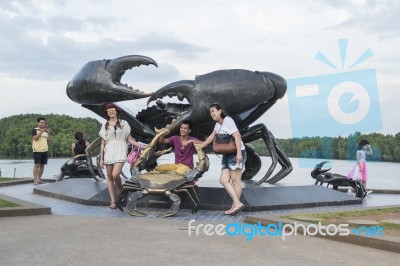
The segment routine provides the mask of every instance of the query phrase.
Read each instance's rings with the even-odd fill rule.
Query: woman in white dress
[[[123,166],[127,159],[128,142],[129,143],[140,148],[141,145],[132,138],[131,134],[131,129],[127,121],[119,119],[120,109],[114,104],[107,104],[105,112],[107,117],[107,121],[103,123],[99,134],[102,139],[100,151],[100,167],[103,168],[105,164],[108,181],[108,189],[111,201],[110,208],[115,210],[116,206],[114,188],[115,184],[120,192],[122,189],[121,178],[120,176]]]

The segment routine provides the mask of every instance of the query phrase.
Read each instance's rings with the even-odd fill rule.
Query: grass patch
[[[359,217],[373,215],[383,215],[393,213],[399,213],[400,211],[400,207],[395,207],[393,208],[372,209],[365,210],[361,210],[349,211],[339,212],[335,213],[335,212],[328,213],[312,214],[311,217],[315,217],[324,219],[339,218]]]
[[[386,230],[400,231],[400,226],[399,224],[395,224],[383,222],[379,224],[381,225],[380,226]]]
[[[348,223],[347,220],[352,219],[362,219],[365,217],[372,218],[377,221],[382,221],[378,224],[387,231],[393,231],[400,232],[400,225],[398,224],[383,222],[387,217],[389,215],[396,215],[400,213],[400,207],[394,207],[392,208],[385,208],[375,209],[359,210],[336,212],[317,213],[311,214],[297,214],[281,216],[279,217],[299,221],[312,223],[316,223],[314,222],[303,219],[300,217],[308,217],[317,219],[322,224],[326,225],[329,224]],[[350,223],[350,225],[355,226],[360,226],[360,224],[355,225]]]
[[[364,216],[377,215],[377,216],[382,215],[393,213],[400,213],[400,207],[395,207],[393,208],[372,209],[366,210],[356,210],[352,211],[334,212],[321,213],[309,214],[302,214],[302,216],[304,216],[321,219],[322,220],[326,220],[344,218],[360,217]],[[289,215],[285,216],[281,216],[281,218],[285,218],[294,219],[297,215]]]
[[[4,182],[13,181],[21,179],[24,179],[22,178],[10,178],[0,177],[0,182]]]
[[[11,202],[1,199],[0,200],[0,208],[14,207],[18,207],[21,205]]]

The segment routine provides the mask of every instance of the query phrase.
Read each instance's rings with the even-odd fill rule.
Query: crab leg
[[[181,201],[180,197],[179,196],[175,194],[170,192],[171,191],[166,191],[165,194],[165,196],[169,196],[167,197],[172,201],[172,205],[169,210],[159,215],[159,217],[167,217],[175,215],[179,210],[180,205]]]
[[[278,161],[282,168],[277,174],[268,180],[268,183],[273,184],[277,182],[288,175],[292,170],[293,168],[291,163],[288,157],[285,152],[278,144],[274,136],[270,132],[271,136],[271,140],[272,139],[276,149],[276,151],[278,155]]]
[[[180,189],[175,191],[178,193],[182,193],[180,192],[186,193],[186,194],[190,200],[193,206],[192,214],[197,213],[198,208],[200,205],[200,201],[198,197],[194,187],[192,186],[185,186]]]
[[[145,216],[147,215],[143,213],[138,211],[137,210],[136,208],[137,200],[143,197],[148,194],[146,190],[141,190],[143,191],[138,191],[131,193],[128,199],[126,207],[128,213],[133,216]]]
[[[99,181],[99,179],[97,178],[93,168],[92,155],[92,151],[96,148],[100,146],[102,139],[99,137],[96,139],[91,143],[89,145],[86,149],[85,152],[86,155],[88,168],[93,178],[97,181]],[[99,161],[97,161],[97,169],[100,176],[100,177],[105,179],[105,177],[102,171],[101,170],[99,163]]]
[[[292,166],[288,157],[274,137],[264,124],[258,124],[247,129],[242,133],[241,131],[243,141],[247,143],[253,140],[261,138],[263,139],[266,145],[271,157],[272,163],[267,172],[256,184],[260,184],[264,182],[274,183],[278,181],[284,177],[292,171]],[[270,177],[274,170],[278,162],[282,166],[282,170],[275,175],[271,178]]]

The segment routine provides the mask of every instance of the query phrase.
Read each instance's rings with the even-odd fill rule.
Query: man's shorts
[[[225,169],[234,170],[238,169],[245,170],[245,163],[247,159],[247,154],[245,150],[241,150],[243,159],[241,165],[237,165],[236,158],[236,153],[232,154],[224,154],[222,158],[222,165],[221,170]]]
[[[47,164],[48,158],[48,152],[33,152],[34,164],[40,164],[44,165]]]

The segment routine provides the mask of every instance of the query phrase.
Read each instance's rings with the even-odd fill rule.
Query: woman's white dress
[[[131,131],[129,124],[124,120],[120,120],[121,128],[114,126],[109,125],[106,131],[105,126],[106,122],[104,122],[98,135],[105,141],[104,154],[104,164],[113,164],[121,162],[125,163],[127,159],[128,144],[127,139]]]

